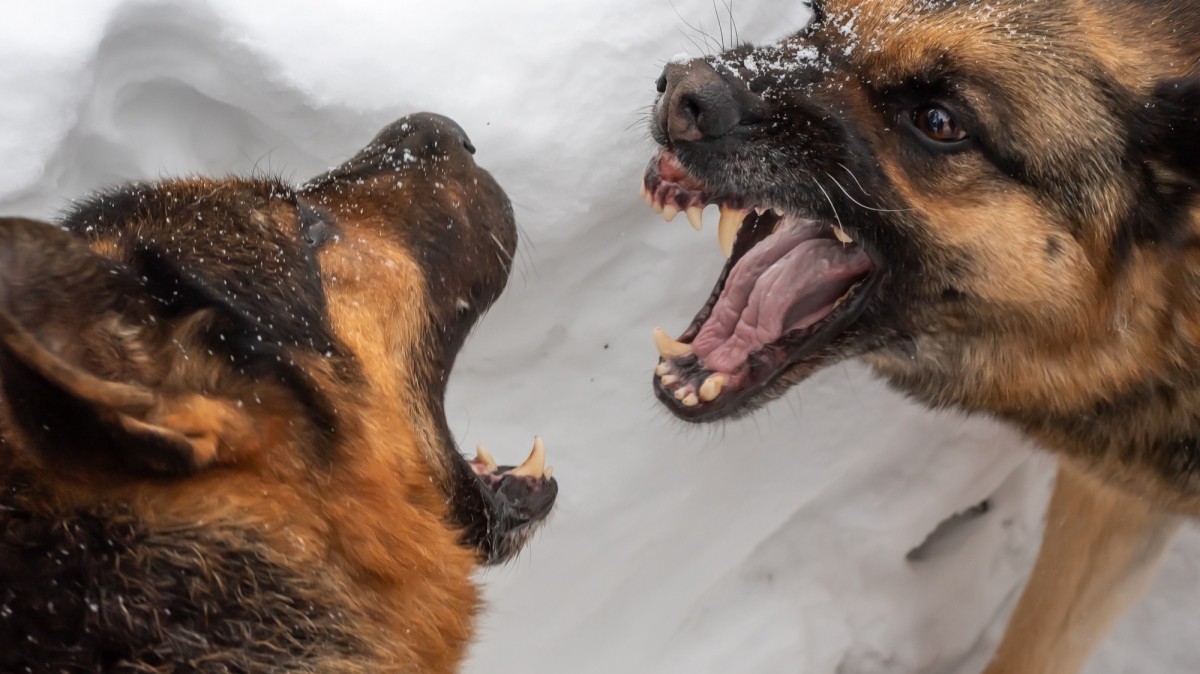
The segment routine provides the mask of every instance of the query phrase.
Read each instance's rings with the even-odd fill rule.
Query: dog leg
[[[1180,521],[1147,502],[1103,484],[1073,467],[1066,461],[1061,461],[1055,489],[1048,511],[1046,529],[1039,557],[995,657],[983,674],[1077,674],[1120,613],[1141,595],[1151,581]]]

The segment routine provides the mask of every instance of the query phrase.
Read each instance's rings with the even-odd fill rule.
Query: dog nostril
[[[463,144],[464,148],[472,155],[476,155],[476,147],[468,140],[464,139]]]
[[[739,95],[738,80],[723,76],[709,64],[700,59],[686,64],[669,64],[660,79],[660,85],[665,83],[665,91],[659,117],[662,129],[673,142],[695,142],[720,138],[732,132],[748,114]]]
[[[689,118],[692,123],[699,126],[700,118],[702,113],[702,109],[699,103],[693,98],[689,97],[681,100],[681,106],[685,115]]]
[[[665,93],[667,86],[667,79],[665,73],[657,79],[656,84],[656,88],[658,93]]]

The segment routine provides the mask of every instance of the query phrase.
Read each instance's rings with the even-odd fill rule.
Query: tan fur
[[[8,396],[0,392],[0,486],[13,492],[0,509],[75,532],[77,519],[149,539],[137,554],[169,556],[122,572],[118,580],[145,601],[221,615],[262,612],[251,628],[211,626],[230,642],[213,654],[212,671],[385,672],[448,674],[460,666],[481,600],[472,577],[482,557],[454,523],[454,502],[464,489],[486,489],[457,452],[440,419],[441,389],[460,342],[436,342],[448,330],[466,331],[504,286],[509,261],[493,253],[484,261],[464,246],[471,242],[510,256],[516,239],[507,198],[466,152],[461,130],[443,117],[415,116],[391,126],[344,169],[354,177],[324,176],[302,191],[262,181],[193,179],[126,188],[74,215],[71,225],[90,236],[74,238],[47,225],[0,220],[0,255],[19,261],[0,275],[0,323]],[[227,301],[248,323],[231,322],[219,299],[195,309],[166,310],[133,282],[107,289],[105,282],[124,273],[102,265],[139,265],[144,247],[190,272],[216,298],[251,277],[252,290]],[[51,411],[21,407],[22,388],[40,377],[65,400],[77,400],[96,413],[97,431],[117,438],[115,444],[75,447],[73,436],[48,442],[24,416]],[[107,645],[129,667],[158,671],[157,642],[142,633],[156,628],[171,653],[186,652],[191,627],[172,627],[171,611],[128,619],[129,654]],[[461,271],[462,292],[477,294],[476,315],[456,318],[451,297],[427,291],[425,259],[433,250],[474,260]],[[174,580],[153,577],[154,567],[174,560],[206,569],[194,578],[196,599],[160,594]],[[43,657],[85,669],[97,654],[51,644]],[[29,544],[0,517],[0,562]],[[221,349],[248,332],[248,366]],[[332,432],[303,395],[328,403]],[[290,335],[279,326],[299,311],[311,311]],[[437,222],[431,243],[412,238],[428,222]],[[401,148],[419,157],[405,165],[387,160]],[[257,345],[280,349],[278,355],[252,361]],[[304,231],[303,208],[320,228],[318,235]],[[195,548],[196,561],[180,560],[176,547]],[[320,275],[303,271],[309,246]],[[33,597],[28,621],[46,615]],[[265,631],[266,645],[238,634]],[[255,320],[263,324],[266,338],[254,341]],[[9,625],[0,619],[0,639],[10,638]],[[84,553],[72,561],[86,567],[94,562]],[[169,281],[158,294],[179,296]],[[470,482],[450,483],[465,470]]]
[[[656,381],[658,397],[680,417],[697,422],[746,413],[835,361],[860,356],[894,386],[932,407],[978,412],[1009,422],[1062,459],[1039,562],[989,674],[1075,674],[1113,620],[1148,583],[1180,517],[1200,517],[1200,198],[1200,6],[1185,0],[1001,0],[990,2],[817,0],[815,23],[774,45],[738,47],[714,58],[666,66],[650,128],[665,153],[646,172],[655,197],[765,200],[776,211],[845,227],[875,268],[848,297],[840,318],[784,334],[739,366],[744,390],[691,409],[675,404]],[[931,111],[962,135],[926,127]],[[708,376],[707,362],[670,362]],[[707,318],[703,312],[681,340],[690,341]]]
[[[1109,487],[1065,461],[1061,462],[1055,492],[1047,514],[1045,540],[1036,566],[1012,618],[995,658],[984,674],[1058,674],[1081,671],[1089,655],[1121,612],[1141,595],[1155,575],[1158,564],[1181,520],[1158,509],[1152,503]]]

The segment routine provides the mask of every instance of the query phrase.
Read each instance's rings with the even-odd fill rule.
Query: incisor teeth
[[[689,394],[685,388],[681,388],[674,392],[674,396],[677,400],[681,401],[689,395]]]
[[[695,393],[691,393],[682,399],[682,404],[686,407],[694,407],[698,405],[699,401]]]
[[[656,346],[660,354],[664,358],[676,358],[687,355],[691,353],[691,346],[677,341],[672,338],[664,331],[660,328],[656,327],[653,334]]]
[[[838,241],[844,244],[849,244],[854,243],[854,240],[846,233],[842,227],[838,225],[833,225],[833,232]]]
[[[543,443],[540,437],[535,436],[532,451],[525,461],[519,466],[507,473],[514,476],[539,478],[543,477],[545,470],[545,452]]]
[[[670,371],[670,365],[664,361],[663,363],[659,363],[655,370],[656,375],[661,376],[667,375]]]
[[[694,230],[701,231],[703,226],[702,209],[697,206],[691,206],[686,210],[686,214],[689,221]]]
[[[667,222],[671,222],[679,212],[679,209],[674,205],[668,204],[663,207],[662,215]]]
[[[548,465],[545,469],[542,477],[546,480],[550,480],[553,476],[553,467]]]
[[[490,471],[496,471],[498,467],[494,459],[481,443],[477,448],[476,462],[477,462],[483,465]]]
[[[761,216],[762,215],[769,209],[766,207],[759,206],[754,209],[757,215]]]
[[[669,386],[674,384],[678,382],[679,380],[678,376],[670,374],[666,374],[661,377],[661,383],[665,386]]]
[[[699,391],[700,399],[706,402],[710,402],[719,396],[726,381],[726,376],[722,374],[715,374],[708,377],[702,385]]]
[[[650,197],[649,191],[644,182],[642,182],[640,190],[640,194],[643,199],[649,201]]]
[[[718,239],[721,251],[727,259],[731,257],[735,239],[742,222],[746,216],[747,211],[720,206],[720,218],[718,228]]]

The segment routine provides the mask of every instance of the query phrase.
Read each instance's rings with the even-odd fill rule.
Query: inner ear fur
[[[156,357],[166,342],[178,343],[179,332],[156,318],[136,277],[118,264],[93,252],[79,239],[53,225],[29,220],[0,218],[0,390],[9,424],[20,433],[20,438],[5,438],[8,445],[31,452],[43,463],[89,468],[107,468],[163,475],[184,475],[234,457],[256,443],[253,419],[232,399],[188,390],[170,370],[175,359]],[[174,383],[170,391],[162,390],[165,380]]]

